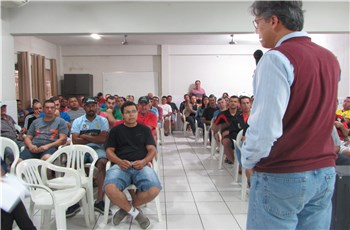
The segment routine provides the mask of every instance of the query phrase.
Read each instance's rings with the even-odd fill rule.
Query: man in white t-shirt
[[[167,103],[167,97],[165,96],[163,96],[161,102],[162,102],[161,105],[159,105],[163,110],[164,128],[164,132],[167,137],[169,135],[170,125],[171,117],[172,113],[172,109],[170,105],[168,104]]]

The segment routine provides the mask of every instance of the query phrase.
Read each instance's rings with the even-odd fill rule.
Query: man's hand
[[[250,180],[250,178],[253,173],[254,173],[254,169],[246,169],[246,175],[249,182]]]
[[[136,160],[138,161],[134,161],[132,165],[133,167],[134,168],[139,170],[143,168],[146,164],[144,160]]]
[[[132,163],[131,162],[126,160],[123,160],[118,163],[119,167],[123,170],[125,170],[131,167],[132,167]]]
[[[41,146],[38,148],[39,153],[40,152],[43,152],[49,149],[49,146],[45,145]]]
[[[36,145],[31,145],[29,148],[30,152],[33,153],[39,153],[38,148]]]

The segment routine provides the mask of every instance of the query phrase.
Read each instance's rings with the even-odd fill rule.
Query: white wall
[[[58,63],[59,75],[65,73],[90,73],[94,75],[94,94],[102,89],[101,77],[103,72],[122,71],[146,71],[161,72],[161,78],[162,94],[172,93],[177,95],[182,93],[182,87],[198,78],[202,79],[204,87],[209,91],[218,92],[222,91],[212,79],[218,72],[232,87],[232,93],[237,92],[236,86],[242,84],[237,76],[247,79],[254,67],[253,59],[246,58],[247,69],[234,72],[242,65],[236,66],[238,56],[252,54],[251,50],[243,52],[222,48],[217,53],[208,47],[201,51],[202,47],[176,47],[172,46],[152,47],[143,47],[131,46],[127,48],[113,47],[61,47],[54,47],[48,48],[48,44],[32,40],[20,42],[14,50],[13,40],[11,35],[60,34],[68,33],[72,34],[97,32],[102,33],[188,33],[201,32],[205,33],[222,32],[252,32],[251,17],[248,9],[250,2],[190,2],[164,3],[146,2],[142,3],[134,2],[47,2],[33,1],[23,7],[4,10],[8,14],[2,15],[2,30],[3,34],[2,51],[3,57],[1,63],[6,67],[2,71],[3,91],[9,99],[14,100],[16,96],[10,87],[14,85],[13,68],[13,56],[15,51],[22,49],[32,50],[36,53],[43,52],[52,52],[45,49],[56,49],[57,55],[62,57]],[[324,46],[333,51],[340,60],[343,73],[339,95],[344,96],[349,95],[349,5],[348,1],[331,1],[327,2],[305,2],[305,30],[311,32],[347,32],[346,37],[330,35]],[[248,87],[246,83],[240,87]]]
[[[17,115],[16,90],[14,90],[15,82],[15,70],[14,66],[15,62],[14,57],[14,42],[13,37],[9,33],[10,28],[9,27],[9,23],[5,20],[2,19],[5,12],[1,12],[1,20],[0,24],[1,28],[0,44],[1,54],[0,58],[1,60],[0,71],[1,75],[0,86],[1,91],[0,96],[0,102],[7,104],[7,114],[11,115],[16,121]]]
[[[32,1],[23,7],[9,9],[10,14],[8,19],[11,23],[11,34],[45,34],[58,33],[63,34],[94,33],[119,33],[123,34],[140,33],[183,33],[238,32],[242,33],[252,32],[252,23],[253,17],[248,10],[252,1],[210,2],[134,2],[92,1],[80,2],[58,1]],[[305,17],[305,30],[312,32],[340,32],[349,31],[349,1],[344,0],[340,1],[304,1]]]

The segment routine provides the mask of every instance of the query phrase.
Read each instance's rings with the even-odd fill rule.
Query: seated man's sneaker
[[[114,215],[112,220],[114,225],[118,225],[125,217],[129,215],[125,210],[121,209],[119,209]]]
[[[100,214],[104,214],[104,210],[105,202],[102,200],[98,202],[96,201],[94,205],[94,210],[100,213]],[[109,208],[109,215],[112,215],[112,212]]]
[[[69,207],[68,208],[66,212],[66,217],[69,218],[75,216],[79,211],[80,213],[81,208],[79,203],[74,204],[73,206]]]
[[[140,209],[139,208],[139,213],[136,217],[135,219],[138,223],[142,229],[148,229],[150,226],[150,220],[144,215]]]

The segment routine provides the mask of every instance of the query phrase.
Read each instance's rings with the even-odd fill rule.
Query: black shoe
[[[105,202],[102,200],[98,202],[95,202],[94,206],[94,210],[100,213],[100,214],[104,214],[104,210]],[[109,215],[112,215],[112,212],[110,208],[109,211]]]
[[[68,208],[66,212],[66,217],[69,218],[75,216],[79,211],[80,213],[81,208],[79,203],[74,204],[73,206],[69,207]]]
[[[233,162],[232,162],[228,159],[226,157],[225,162],[225,163],[229,164],[233,164]]]

